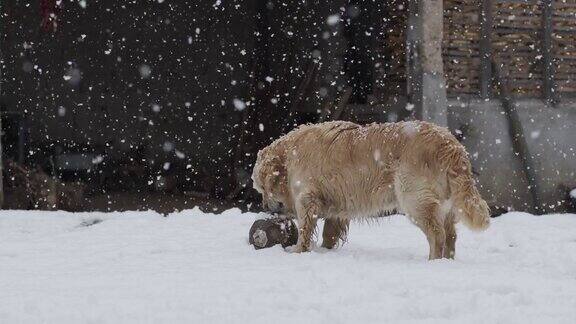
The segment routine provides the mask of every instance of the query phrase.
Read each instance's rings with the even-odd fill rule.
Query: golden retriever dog
[[[263,208],[297,218],[299,230],[298,243],[292,247],[292,252],[304,252],[310,250],[317,217],[325,218],[322,247],[331,248],[346,234],[350,220],[377,216],[397,211],[404,214],[426,234],[429,245],[429,259],[454,258],[456,237],[455,224],[460,220],[471,229],[482,230],[489,226],[489,208],[476,189],[469,160],[465,149],[447,129],[430,123],[415,121],[361,126],[350,122],[337,121],[302,126],[280,138],[258,153],[252,176],[254,188],[263,195]]]

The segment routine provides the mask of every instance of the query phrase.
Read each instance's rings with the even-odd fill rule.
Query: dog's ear
[[[261,174],[261,179],[266,179],[266,181],[271,188],[275,188],[279,189],[285,187],[281,185],[287,183],[287,174],[285,162],[285,155],[277,153],[276,150],[272,150],[268,149],[266,150],[262,150],[259,154],[259,158],[261,161],[261,166],[260,170]]]

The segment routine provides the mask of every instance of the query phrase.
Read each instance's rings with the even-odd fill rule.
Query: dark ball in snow
[[[249,243],[253,245],[257,249],[268,248],[280,243],[284,247],[297,244],[298,235],[298,231],[295,223],[291,220],[278,217],[273,217],[275,218],[262,219],[255,221],[249,232]]]

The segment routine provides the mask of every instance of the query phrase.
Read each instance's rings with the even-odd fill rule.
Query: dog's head
[[[264,209],[273,212],[291,212],[291,201],[288,186],[285,154],[275,147],[269,146],[258,152],[257,159],[252,174],[253,186],[262,196],[262,204]]]

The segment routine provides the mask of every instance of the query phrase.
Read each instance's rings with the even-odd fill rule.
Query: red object
[[[41,0],[40,5],[41,15],[42,19],[41,24],[42,29],[47,32],[54,32],[57,30],[58,22],[57,18],[62,4],[62,0]]]

